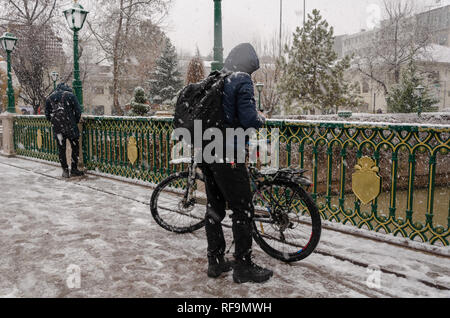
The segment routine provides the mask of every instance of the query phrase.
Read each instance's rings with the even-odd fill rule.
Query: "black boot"
[[[232,270],[232,262],[226,259],[225,259],[223,255],[217,257],[209,256],[208,259],[208,277],[213,278],[217,278],[223,273],[224,273],[228,272]]]
[[[76,177],[84,176],[85,175],[84,172],[83,172],[79,170],[77,169],[79,168],[72,168],[71,172],[71,176]]]
[[[261,267],[253,263],[251,259],[251,254],[249,254],[242,258],[237,258],[234,266],[233,277],[234,282],[239,284],[249,282],[262,283],[270,279],[273,275],[272,271]]]
[[[63,169],[62,178],[70,178],[69,171],[69,169]]]
[[[212,208],[208,207],[206,217],[205,227],[208,245],[208,277],[213,278],[219,277],[222,273],[227,272],[231,270],[231,263],[224,258],[226,244],[221,223],[225,214],[225,209],[216,209],[221,213],[216,213]]]

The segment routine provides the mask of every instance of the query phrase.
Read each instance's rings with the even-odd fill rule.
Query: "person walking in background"
[[[68,178],[71,176],[81,176],[85,175],[82,171],[78,170],[79,152],[79,141],[80,133],[78,127],[81,117],[81,108],[77,98],[72,92],[72,89],[64,83],[60,83],[55,90],[46,100],[45,114],[46,118],[52,123],[55,138],[57,142],[59,154],[59,158],[63,171],[62,178]],[[66,156],[66,141],[69,140],[72,150],[71,159],[71,170],[70,174]]]

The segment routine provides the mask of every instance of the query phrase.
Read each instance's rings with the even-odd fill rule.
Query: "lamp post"
[[[54,90],[56,90],[56,82],[58,81],[59,77],[59,73],[58,73],[55,71],[54,70],[51,74],[51,77],[53,82]]]
[[[78,42],[78,32],[82,29],[88,13],[81,5],[77,3],[77,0],[74,0],[73,6],[70,8],[63,11],[64,14],[70,29],[74,32],[73,44],[74,64],[74,73],[73,88],[76,96],[80,104],[82,111],[84,110],[83,105],[83,96],[82,83],[80,79],[79,61]]]
[[[283,10],[283,2],[284,1],[280,0],[280,18],[279,35],[279,53],[280,57],[282,53],[282,28]]]
[[[259,111],[263,111],[262,107],[261,106],[261,94],[264,87],[264,84],[262,83],[257,83],[256,86],[258,93],[259,97],[258,98],[258,107]]]
[[[211,65],[211,71],[220,71],[223,67],[223,51],[222,28],[222,17],[221,0],[214,0],[214,60]]]
[[[420,85],[415,88],[416,97],[417,95],[419,98],[419,102],[418,117],[422,117],[421,116],[423,105],[422,101],[423,93],[425,89],[426,88],[421,85]]]
[[[306,0],[303,0],[303,27],[305,27],[306,19]]]
[[[11,113],[15,113],[15,102],[14,91],[12,83],[11,57],[11,53],[14,49],[17,41],[17,39],[12,33],[6,32],[0,38],[1,45],[7,54],[7,76],[8,84],[7,91],[8,101],[7,112]]]

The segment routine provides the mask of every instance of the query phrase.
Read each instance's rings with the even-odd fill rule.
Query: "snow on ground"
[[[301,262],[293,264],[285,264],[271,258],[255,246],[256,262],[274,270],[274,276],[267,284],[233,284],[231,273],[217,280],[206,278],[206,240],[204,230],[182,236],[170,233],[159,227],[152,219],[147,203],[151,194],[151,188],[91,175],[86,179],[66,181],[59,178],[61,171],[54,166],[22,159],[0,157],[0,256],[0,296],[7,297],[297,297],[450,297],[450,258],[417,251],[324,229],[318,252]],[[374,272],[373,267],[401,274],[401,275]],[[230,230],[226,228],[227,241],[231,243]],[[370,264],[369,269],[356,263]],[[438,284],[441,290],[429,285]],[[80,272],[79,285],[76,275]]]

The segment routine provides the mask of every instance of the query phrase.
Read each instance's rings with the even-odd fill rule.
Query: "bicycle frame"
[[[310,196],[307,195],[308,189],[312,184],[304,175],[305,170],[290,168],[271,170],[258,169],[258,167],[247,163],[246,167],[251,189],[254,207],[254,212],[252,217],[253,235],[256,242],[270,255],[278,259],[289,262],[301,260],[309,255],[314,249],[320,238],[320,216],[316,207]],[[202,201],[204,197],[197,196],[204,191],[199,181],[205,181],[202,173],[198,170],[202,166],[196,162],[193,156],[176,161],[187,165],[187,171],[183,172],[181,177],[179,174],[172,176],[166,181],[181,180],[182,193],[177,192],[181,201],[175,200],[178,207],[174,212],[189,216],[197,204],[205,205]],[[204,220],[202,216],[193,216],[200,223],[190,224],[185,227],[173,226],[163,221],[158,212],[156,203],[158,196],[152,196],[151,203],[153,218],[164,228],[172,232],[183,233],[193,232],[204,225]],[[305,246],[286,239],[285,234],[297,228],[301,224],[312,227],[310,237]],[[288,255],[267,243],[266,239],[301,248],[300,250]],[[153,193],[159,193],[169,184],[164,181],[160,190]],[[298,199],[303,200],[298,211],[298,205],[293,202]],[[174,186],[178,189],[179,183]],[[200,211],[197,208],[196,213]]]

